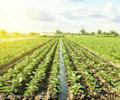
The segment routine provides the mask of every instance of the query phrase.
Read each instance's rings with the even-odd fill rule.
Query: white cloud
[[[115,16],[111,18],[111,21],[115,22],[120,23],[120,14],[119,16]]]
[[[108,9],[108,10],[113,8],[113,5],[110,1],[109,3],[105,5],[104,9]]]
[[[90,19],[94,20],[95,19],[96,20],[97,18],[99,22],[99,19],[102,19],[107,18],[103,15],[102,14],[98,9],[90,10],[84,6],[79,6],[81,7],[77,6],[73,6],[68,8],[63,9],[63,12],[60,13],[60,15],[66,17],[64,18],[68,18],[72,20],[73,19],[77,19],[75,20],[82,19]]]
[[[86,0],[52,0],[53,2],[58,3],[71,2],[81,2]]]
[[[109,3],[105,5],[106,6],[102,8],[101,11],[104,15],[109,16],[111,16],[118,13],[118,11],[117,10],[113,8],[113,4],[111,3]]]
[[[110,3],[106,4],[103,8],[95,9],[89,9],[86,7],[85,6],[79,7],[78,6],[74,7],[74,6],[70,8],[67,8],[62,11],[64,12],[60,14],[67,18],[72,20],[73,19],[78,19],[76,20],[81,19],[82,19],[86,20],[84,19],[88,20],[87,19],[97,22],[116,22],[114,23],[118,22],[119,24],[120,20],[120,9],[116,9],[114,8],[112,3]]]
[[[93,22],[91,23],[98,23],[96,24],[100,23],[98,24],[103,23],[111,23],[113,24],[120,23],[120,9],[117,9],[113,7],[115,6],[111,3],[107,3],[104,7],[100,8],[96,8],[92,9],[91,7],[91,9],[85,5],[79,6],[72,6],[64,8],[63,6],[63,8],[55,9],[55,8],[50,11],[53,11],[55,16],[56,16],[56,20],[59,20],[60,22],[64,22],[69,25],[70,23],[73,23],[75,27],[76,22],[78,22],[79,26],[78,24],[78,27],[87,23],[87,22],[89,23]],[[57,24],[59,24],[58,22]],[[72,22],[71,21],[72,19]]]
[[[45,1],[39,0],[29,0],[29,3],[28,0],[0,0],[0,7],[4,9],[0,9],[0,26],[4,28],[5,27],[7,27],[9,30],[11,26],[12,27],[11,30],[15,29],[15,28],[21,31],[21,30],[32,31],[48,31],[58,29],[67,31],[78,31],[82,28],[88,29],[93,31],[96,29],[100,28],[108,30],[109,28],[114,27],[116,28],[117,24],[118,26],[120,22],[120,9],[117,8],[112,1],[107,3],[103,8],[103,3],[98,4],[95,0],[94,4],[89,4],[92,3],[92,2],[88,0],[43,0]]]
[[[68,2],[70,0],[51,0],[56,3],[61,3]]]
[[[52,15],[51,15],[47,12],[42,11],[37,9],[33,9],[29,8],[31,9],[26,9],[26,10],[22,12],[22,19],[27,20],[40,21],[54,21],[55,19],[56,18]]]
[[[109,3],[105,5],[104,8],[103,8],[99,11],[103,14],[102,15],[106,16],[106,20],[109,21],[115,22],[116,24],[116,22],[119,23],[120,21],[120,9],[116,9],[114,8],[112,3]]]
[[[26,21],[24,20],[31,21],[49,21],[47,22],[52,21],[56,20],[54,19],[56,18],[52,15],[44,11],[38,9],[28,8],[23,8],[19,9],[9,8],[9,10],[7,9],[1,9],[0,12],[0,20],[8,20],[15,21],[13,20],[19,21],[23,20]]]
[[[120,14],[120,8],[117,9]]]

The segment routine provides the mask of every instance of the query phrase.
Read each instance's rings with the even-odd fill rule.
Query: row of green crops
[[[59,76],[60,78],[59,69],[60,61],[59,60],[60,48],[60,44],[59,42],[55,53],[55,54],[52,66],[49,79],[48,82],[49,83],[48,86],[48,92],[49,98],[48,99],[50,99],[52,97],[56,96],[57,98],[57,95],[60,89],[61,89],[59,85]]]
[[[71,100],[74,99],[75,99],[75,95],[80,95],[84,93],[83,88],[84,88],[83,84],[82,86],[80,82],[79,84],[80,77],[81,77],[78,73],[78,71],[75,71],[74,68],[73,64],[71,63],[69,55],[64,45],[65,44],[62,45],[63,49],[62,50],[64,59],[64,63],[66,71],[68,85],[69,97]]]
[[[9,41],[4,41],[0,42],[0,66],[4,65],[5,64],[12,63],[10,62],[18,58],[19,57],[20,57],[28,52],[29,52],[36,48],[44,43],[45,43],[53,38],[54,37],[38,37],[34,38],[28,38],[15,40],[11,41],[13,40]]]
[[[44,76],[45,72],[44,74],[45,69],[41,67],[45,67],[46,68],[49,62],[50,58],[54,52],[54,50],[56,47],[58,39],[57,40],[55,39],[34,52],[33,54],[29,56],[24,59],[19,63],[16,65],[15,66],[13,69],[9,69],[7,73],[6,73],[2,76],[1,77],[0,83],[1,87],[0,88],[0,92],[4,92],[8,94],[14,94],[19,92],[19,94],[23,94],[23,93],[26,94],[33,94],[36,89],[38,84],[34,84],[34,82],[39,82],[42,78],[46,77]],[[40,76],[39,76],[41,72],[43,72],[41,78],[40,80]],[[31,90],[29,87],[33,86]],[[26,90],[25,93],[24,93],[24,89]],[[22,67],[22,64],[26,64],[24,65]],[[35,79],[38,78],[38,80]],[[43,65],[46,64],[45,66]],[[36,55],[37,54],[39,55]],[[37,86],[34,86],[35,85]]]
[[[81,77],[82,83],[83,81],[84,86],[81,85],[82,88],[83,86],[85,90],[86,88],[87,93],[85,94],[89,95],[94,96],[92,95],[97,96],[103,95],[105,98],[105,95],[101,93],[103,92],[103,91],[109,94],[110,93],[114,91],[116,94],[120,94],[120,86],[119,73],[116,71],[119,70],[119,69],[113,68],[107,64],[103,63],[104,62],[99,63],[95,61],[94,62],[94,58],[96,60],[97,58],[87,51],[87,52],[77,45],[74,44],[76,43],[71,42],[68,40],[64,39],[64,43],[70,57],[71,57],[71,61],[72,61],[76,69],[77,70],[78,70]],[[106,67],[106,66],[110,67],[105,70],[100,67]],[[81,91],[83,90],[81,87]],[[115,71],[113,70],[115,69]]]
[[[86,47],[91,50],[92,50],[100,55],[105,58],[115,63],[120,64],[120,44],[119,46],[120,42],[120,38],[112,37],[66,37],[69,39],[81,45]]]

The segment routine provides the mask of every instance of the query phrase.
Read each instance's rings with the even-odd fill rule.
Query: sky
[[[120,23],[120,0],[0,0],[0,29],[4,29],[8,32],[12,32],[16,31],[24,33],[35,32],[54,32],[58,29],[64,32],[78,32],[82,29],[84,29],[89,32],[95,31],[93,32],[96,32],[99,28],[103,31],[107,31],[114,30],[120,33],[120,27],[119,29]]]

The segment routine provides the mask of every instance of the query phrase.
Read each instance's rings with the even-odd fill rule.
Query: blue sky
[[[25,33],[32,32],[53,32],[57,29],[58,29],[64,32],[79,32],[82,28],[87,29],[85,30],[89,32],[94,31],[96,32],[98,29],[102,29],[104,31],[114,30],[118,32],[120,32],[119,25],[120,27],[120,10],[119,3],[120,5],[120,0],[43,0],[0,0],[0,29],[4,28],[6,30],[9,32],[12,32],[16,31]]]

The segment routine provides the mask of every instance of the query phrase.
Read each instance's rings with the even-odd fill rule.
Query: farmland
[[[2,52],[0,52],[0,54],[4,53],[3,54],[0,59],[0,63],[2,64],[6,64],[6,69],[9,64],[11,64],[13,59],[17,58],[14,65],[1,73],[0,80],[0,99],[2,100],[6,99],[25,100],[31,99],[29,100],[39,100],[43,99],[44,100],[53,99],[55,100],[60,99],[59,95],[61,94],[60,91],[62,89],[60,83],[63,80],[60,80],[61,73],[60,72],[61,68],[60,67],[61,63],[60,58],[61,59],[60,53],[62,56],[64,61],[62,63],[64,63],[65,74],[64,77],[66,77],[66,83],[64,84],[67,88],[68,89],[67,94],[69,95],[66,95],[68,100],[107,100],[105,99],[112,100],[119,100],[120,98],[120,69],[116,67],[113,66],[108,62],[103,61],[103,60],[81,46],[85,46],[97,53],[102,52],[101,54],[105,54],[105,51],[99,51],[99,47],[103,44],[100,43],[100,39],[104,39],[107,43],[112,39],[115,39],[113,38],[91,37],[37,37],[39,38],[34,38],[18,40],[4,41],[0,42],[2,47],[1,48]],[[116,40],[116,44],[115,42],[110,46],[106,46],[105,43],[104,45],[105,49],[111,51],[114,44],[117,49],[118,43]],[[115,63],[119,63],[114,57],[107,60],[115,61]],[[99,43],[95,43],[97,42],[91,44],[91,42],[97,40],[96,38],[98,38]],[[11,53],[12,52],[14,58],[10,57]],[[92,45],[94,45],[95,50],[92,49]],[[4,58],[5,53],[4,49],[7,53],[8,52]],[[26,55],[23,54],[27,53],[27,52],[31,52]],[[23,55],[25,56],[21,59],[20,57]],[[10,50],[6,49],[10,47]],[[106,55],[111,56],[108,53]],[[1,65],[1,70],[3,68],[2,66]],[[98,47],[96,45],[100,45]],[[113,49],[117,51],[115,48]]]
[[[5,39],[4,42],[2,38],[0,41],[0,67],[1,67],[6,64],[8,64],[15,61],[16,59],[21,57],[31,51],[38,47],[47,41],[53,38],[47,38],[41,37],[43,38],[27,38],[11,39]],[[37,42],[40,41],[42,42]]]
[[[70,37],[68,38],[75,42],[81,45],[86,47],[91,50],[97,53],[103,57],[117,64],[120,64],[120,47],[119,42],[120,44],[120,40],[119,38],[111,37],[112,38],[104,37],[76,37],[72,38],[74,37]]]

